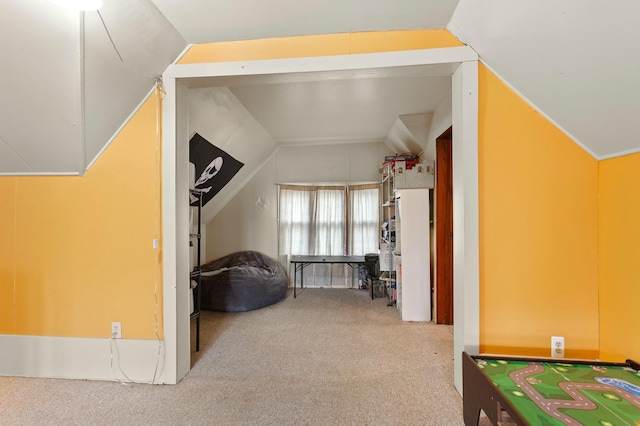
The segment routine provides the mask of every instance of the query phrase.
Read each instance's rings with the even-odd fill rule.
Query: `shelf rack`
[[[190,274],[189,279],[189,283],[193,296],[193,311],[190,315],[191,320],[196,320],[196,351],[199,351],[200,342],[201,286],[201,249],[202,225],[201,221],[202,205],[202,198],[203,192],[196,189],[190,189],[190,208],[196,211],[197,217],[196,233],[193,233],[193,223],[190,223],[190,247],[196,246],[196,264]],[[192,285],[193,281],[197,284]]]

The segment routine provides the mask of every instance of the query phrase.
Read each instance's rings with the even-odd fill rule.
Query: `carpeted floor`
[[[92,424],[187,425],[462,425],[462,400],[454,388],[452,355],[453,327],[427,323],[403,323],[396,308],[386,306],[386,299],[371,300],[365,292],[345,289],[303,289],[295,300],[291,295],[279,304],[246,313],[202,312],[201,351],[192,355],[193,369],[178,385],[123,385],[116,382],[101,382],[0,377],[0,425],[30,424],[85,425]]]

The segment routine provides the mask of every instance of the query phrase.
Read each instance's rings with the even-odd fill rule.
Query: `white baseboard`
[[[164,342],[155,340],[80,338],[8,335],[0,335],[0,375],[9,376],[97,380],[164,384]]]

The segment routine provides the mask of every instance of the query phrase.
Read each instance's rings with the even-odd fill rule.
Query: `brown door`
[[[436,324],[453,324],[453,209],[452,186],[452,129],[451,127],[436,139],[436,163],[435,204],[436,262],[435,280],[436,316]]]

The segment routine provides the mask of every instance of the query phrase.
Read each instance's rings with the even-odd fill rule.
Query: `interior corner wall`
[[[565,356],[579,358],[599,358],[598,289],[598,162],[532,108],[480,63],[479,70],[479,197],[480,245],[480,352],[544,356],[550,356],[550,339],[552,335],[565,336]]]
[[[121,321],[123,339],[156,339],[156,327],[162,336],[162,316],[155,322],[155,292],[159,303],[158,311],[162,312],[162,292],[159,251],[153,248],[153,240],[160,238],[159,176],[156,146],[156,101],[152,95],[85,176],[29,177],[0,178],[0,231],[3,236],[0,242],[0,333],[24,336],[47,336],[81,338],[110,338],[112,321]]]
[[[640,162],[640,153],[601,161],[599,165],[599,255],[600,357],[605,360],[620,362],[629,359],[640,360],[640,333],[634,323],[640,297],[640,269],[638,260],[640,235]]]

